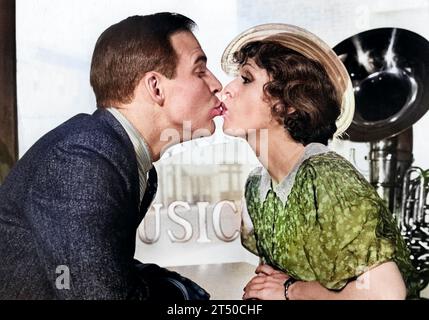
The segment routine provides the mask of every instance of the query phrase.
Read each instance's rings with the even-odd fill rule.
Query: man
[[[92,59],[90,80],[97,100],[97,110],[92,115],[80,114],[70,119],[41,138],[19,161],[0,188],[0,299],[146,299],[207,297],[201,289],[190,281],[157,266],[140,264],[133,260],[136,230],[153,198],[156,187],[156,173],[152,164],[159,159],[164,148],[173,142],[164,135],[166,130],[179,132],[175,143],[183,141],[188,136],[182,133],[183,122],[189,120],[191,133],[203,129],[210,133],[214,131],[213,117],[222,112],[222,105],[216,96],[221,89],[221,84],[206,67],[206,56],[192,32],[195,22],[179,14],[159,13],[154,15],[130,17],[106,29],[96,43]],[[181,292],[186,287],[194,292]]]

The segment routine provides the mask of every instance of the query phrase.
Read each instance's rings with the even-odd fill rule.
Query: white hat
[[[233,54],[241,48],[245,44],[249,42],[265,39],[274,40],[281,43],[287,47],[298,52],[307,57],[320,63],[324,66],[340,97],[342,97],[341,106],[341,113],[336,122],[337,130],[333,137],[337,137],[344,133],[352,122],[355,108],[353,87],[348,72],[338,56],[335,53],[325,42],[307,30],[292,25],[276,23],[274,24],[264,24],[249,29],[243,32],[233,39],[223,53],[221,62],[222,68],[227,74],[235,76],[238,70],[238,66],[233,58]]]

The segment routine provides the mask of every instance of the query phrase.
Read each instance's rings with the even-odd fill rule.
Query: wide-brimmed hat
[[[238,66],[232,55],[241,48],[246,43],[263,39],[276,41],[291,49],[296,51],[309,58],[317,61],[323,65],[335,87],[340,98],[341,96],[341,113],[336,122],[337,130],[334,136],[338,136],[345,132],[352,122],[355,108],[353,87],[347,71],[341,60],[329,46],[322,40],[312,33],[302,28],[286,24],[277,23],[273,24],[265,24],[253,27],[243,32],[234,38],[224,51],[221,62],[222,68],[226,73],[233,76],[237,75],[238,70]]]

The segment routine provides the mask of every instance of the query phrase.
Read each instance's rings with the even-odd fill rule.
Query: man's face
[[[178,57],[175,77],[171,79],[166,79],[165,94],[165,110],[172,129],[180,130],[181,141],[190,139],[189,133],[198,135],[203,131],[210,134],[214,133],[215,127],[213,118],[221,114],[222,110],[222,104],[215,94],[222,90],[222,85],[206,66],[207,59],[198,42],[193,34],[189,32],[180,32],[175,34],[171,38],[171,43]],[[184,122],[191,132],[183,134],[182,130]]]

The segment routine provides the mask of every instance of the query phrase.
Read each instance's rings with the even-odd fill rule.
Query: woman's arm
[[[397,300],[406,298],[406,288],[400,272],[395,262],[386,262],[365,272],[354,281],[349,282],[341,291],[335,291],[327,289],[316,281],[305,282],[303,281],[297,281],[289,287],[288,296],[290,300],[350,300],[354,299],[361,300]],[[289,276],[282,272],[274,269],[267,265],[263,265],[258,267],[256,271],[259,274],[251,280],[244,289],[243,299],[249,299],[254,298],[264,300],[270,300],[285,299],[283,283]]]
[[[370,299],[383,300],[398,300],[406,298],[406,287],[396,263],[392,262],[386,262],[364,273],[354,281],[350,282],[340,291],[332,291],[327,289],[315,281],[309,282],[297,282],[292,285],[289,290],[290,299],[302,299],[306,300],[315,299],[343,299],[341,300],[349,299],[372,300]]]

